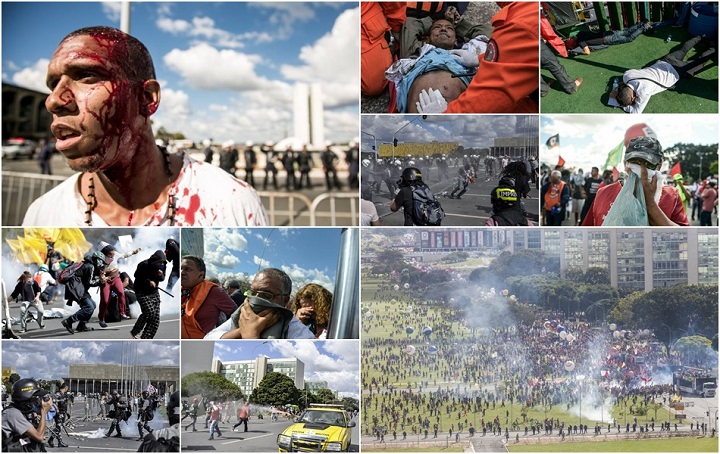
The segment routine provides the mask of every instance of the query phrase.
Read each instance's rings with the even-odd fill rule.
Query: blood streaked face
[[[100,36],[82,35],[65,39],[55,52],[48,67],[47,84],[52,92],[46,100],[46,108],[54,116],[51,130],[57,139],[56,148],[62,153],[73,170],[94,172],[113,166],[127,164],[134,153],[122,153],[123,150],[132,150],[138,138],[142,121],[138,121],[139,91],[133,88],[122,67],[128,63],[127,46],[123,43],[114,42]]]

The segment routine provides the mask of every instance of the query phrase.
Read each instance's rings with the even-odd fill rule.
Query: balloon
[[[406,333],[408,334],[412,334],[414,332],[414,328],[410,326],[406,327]]]
[[[509,292],[507,289],[503,289],[505,290],[501,290],[503,291],[501,292],[503,296],[508,296]]]
[[[552,329],[551,328],[551,325],[549,321],[545,321],[543,324],[544,328],[548,330]]]
[[[453,302],[456,300],[454,298],[449,298],[451,299],[448,301]]]
[[[560,338],[564,340],[565,339],[569,336],[568,335],[566,331],[561,331],[559,334]]]
[[[397,291],[400,289],[399,285],[395,284],[397,285],[394,285],[394,290]]]
[[[649,336],[650,334],[650,330],[648,329],[644,329],[646,330],[642,330],[644,331],[642,332],[644,336]]]
[[[613,337],[615,338],[619,338],[620,336],[620,332],[616,330],[617,331],[613,331]]]
[[[498,357],[498,353],[497,352],[493,352],[491,355],[491,359],[492,358],[494,359]]]
[[[427,352],[432,355],[433,355],[437,354],[438,350],[439,349],[435,346],[430,346],[427,348]]]
[[[412,306],[408,305],[406,309],[407,312],[412,312]]]
[[[432,328],[428,326],[425,326],[423,329],[423,333],[425,336],[429,336],[432,332]]]
[[[570,372],[574,370],[575,368],[575,363],[572,361],[569,360],[565,362],[564,367],[566,371]]]
[[[573,342],[577,339],[576,338],[575,336],[571,334],[567,334],[567,341],[572,343]]]
[[[409,355],[411,355],[415,354],[416,350],[416,349],[414,346],[410,345],[405,348],[405,353]]]
[[[390,304],[395,305],[393,304],[397,304],[397,300],[393,299],[391,301],[390,299]]]
[[[510,295],[510,297],[509,297],[511,301],[516,302],[517,300],[516,296],[514,295]]]
[[[408,289],[410,288],[410,284],[409,283],[405,283],[403,287],[405,288],[403,289]]]
[[[614,323],[612,323],[609,325],[609,329],[612,331],[615,331],[617,327],[618,326]]]

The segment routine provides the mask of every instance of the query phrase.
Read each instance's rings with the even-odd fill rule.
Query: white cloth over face
[[[288,339],[315,339],[314,334],[297,318],[293,317],[289,323],[288,330]],[[228,319],[228,320],[205,335],[203,339],[220,339],[222,335],[230,331],[232,327],[232,319]]]
[[[175,214],[173,224],[177,226],[264,226],[268,223],[266,214],[259,196],[250,185],[233,177],[219,168],[184,155],[182,168],[171,190],[175,197]],[[33,202],[26,213],[22,226],[85,226],[86,200],[79,190],[79,178],[81,174],[77,173]],[[150,226],[169,225],[168,208],[168,201],[165,201],[145,224]],[[109,226],[102,218],[94,212],[91,213],[93,226]],[[96,179],[95,184],[101,184]]]

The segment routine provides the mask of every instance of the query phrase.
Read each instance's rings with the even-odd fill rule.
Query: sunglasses
[[[280,296],[286,296],[286,294],[279,293],[277,294],[267,291],[261,291],[263,290],[258,291],[251,289],[244,292],[244,296],[256,296],[263,299],[268,300],[272,300]]]

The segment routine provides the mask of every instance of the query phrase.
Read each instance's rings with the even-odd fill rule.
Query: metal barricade
[[[17,226],[21,225],[24,216],[28,208],[33,201],[62,182],[68,177],[19,172],[2,171],[2,225],[7,226]]]
[[[355,193],[328,193],[320,195],[313,200],[300,193],[258,191],[267,212],[270,226],[315,226],[319,225],[334,226],[359,226],[359,196]],[[67,177],[20,172],[2,171],[2,226],[20,226],[28,208],[33,201],[67,179]]]
[[[358,214],[359,197],[357,193],[325,193],[315,198],[310,207],[310,216],[311,226],[317,226],[320,219],[328,219],[329,223],[324,223],[321,225],[338,226],[336,225],[347,226],[359,226],[359,212]],[[349,206],[349,210],[337,210],[337,200],[347,200]],[[319,208],[321,203],[328,201],[330,206],[329,211],[320,211]],[[342,219],[345,221],[338,224],[338,219]]]
[[[311,221],[311,212],[309,209],[312,203],[310,199],[302,194],[283,192],[258,191],[268,216],[269,225],[276,226],[310,225]]]

